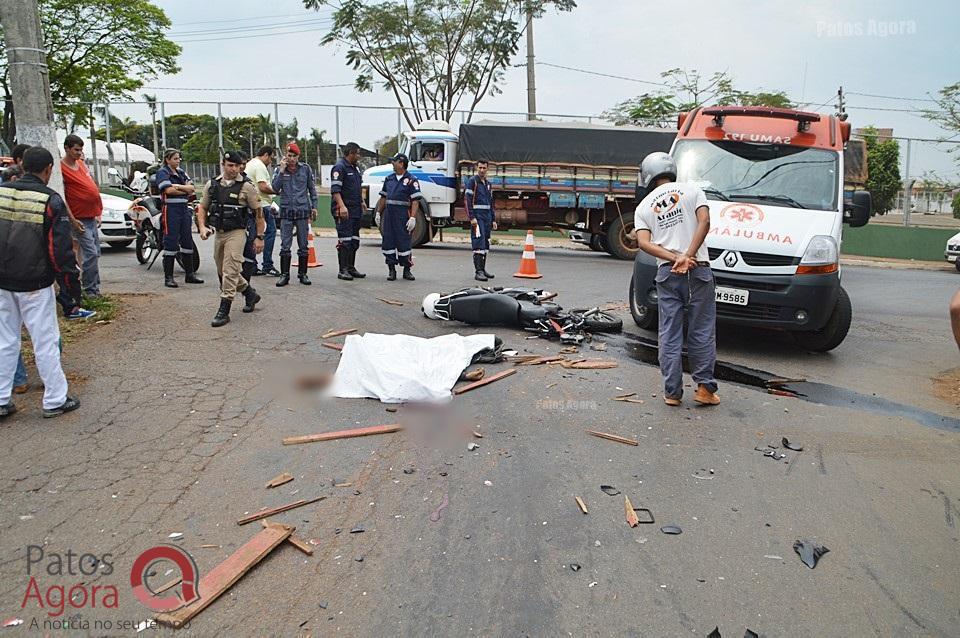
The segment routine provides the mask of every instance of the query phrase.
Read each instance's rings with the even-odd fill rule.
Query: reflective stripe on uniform
[[[409,201],[393,200],[388,199],[386,202],[389,205],[407,206],[411,203]]]
[[[394,255],[398,254],[396,249],[392,249],[394,250],[382,250],[383,255]]]
[[[162,192],[164,189],[173,185],[173,182],[170,180],[166,180],[158,184],[158,189]]]
[[[411,194],[411,199],[423,198],[423,194],[420,192],[415,192]]]
[[[0,219],[11,221],[23,222],[39,224],[43,224],[44,218],[42,215],[35,213],[27,213],[9,210],[1,206],[0,207]]]
[[[465,195],[473,195],[474,193],[475,192],[471,189],[466,189],[465,191]]]
[[[488,205],[477,204],[473,206],[473,209],[478,210],[489,210],[492,206]]]
[[[408,250],[408,251],[401,252],[397,252],[397,255],[400,256],[407,256],[412,254],[412,250]]]
[[[330,185],[333,186],[342,186],[343,184],[344,183],[340,180],[331,180]]]
[[[178,253],[178,251],[174,250],[173,251],[167,250],[163,250],[162,253],[165,256],[176,256]]]
[[[171,197],[164,200],[166,204],[181,203],[185,204],[188,203],[188,199],[184,197]]]

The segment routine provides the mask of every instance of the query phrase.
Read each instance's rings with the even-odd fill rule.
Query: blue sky
[[[660,72],[673,67],[729,72],[739,89],[785,90],[794,100],[810,103],[812,109],[831,113],[838,85],[844,85],[851,121],[855,127],[871,124],[893,128],[898,136],[937,138],[944,132],[915,113],[942,87],[960,80],[960,41],[955,30],[960,21],[960,3],[947,1],[909,2],[852,0],[842,3],[815,0],[811,2],[689,0],[683,4],[637,0],[582,0],[572,13],[547,15],[535,25],[537,61],[655,82]],[[318,45],[330,11],[307,12],[299,0],[210,0],[203,2],[171,0],[157,2],[174,22],[169,37],[183,44],[180,73],[150,82],[150,87],[182,87],[231,88],[351,84],[355,74],[343,63],[343,51]],[[617,102],[654,88],[644,84],[537,66],[538,108],[543,113],[598,114]],[[286,102],[394,106],[387,93],[358,94],[348,87],[250,91],[188,91],[169,88],[150,90],[166,100]],[[396,130],[396,116],[388,111],[341,111],[341,140],[355,139],[365,145]],[[517,67],[508,71],[502,94],[482,102],[481,109],[518,112],[526,109],[526,71]],[[927,169],[958,180],[957,164],[944,151],[929,144],[914,144],[910,173],[918,177]],[[302,106],[281,107],[281,120],[297,116],[303,130],[315,126],[334,134],[333,109]],[[223,106],[224,115],[237,115],[271,111],[269,106]],[[224,29],[267,24],[283,25],[236,37]],[[200,111],[215,113],[216,106],[169,105],[167,112]],[[522,47],[516,62],[524,60]]]

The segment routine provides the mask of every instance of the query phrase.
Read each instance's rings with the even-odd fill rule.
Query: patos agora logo
[[[726,206],[720,211],[720,218],[730,224],[736,226],[751,228],[758,226],[764,221],[764,213],[762,209],[755,205],[743,203],[734,203]]]
[[[199,598],[198,584],[199,574],[195,561],[191,555],[179,547],[164,544],[153,547],[140,554],[134,562],[130,575],[130,584],[138,601],[156,612],[169,612],[190,604]],[[180,586],[167,595],[160,595],[164,592],[155,592],[147,583],[147,576],[154,564],[164,561],[172,562],[178,567],[181,574]]]

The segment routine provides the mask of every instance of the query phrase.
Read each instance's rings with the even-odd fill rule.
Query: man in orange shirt
[[[75,230],[74,237],[78,242],[82,258],[81,267],[81,278],[83,293],[89,297],[97,297],[101,296],[100,287],[99,267],[100,245],[98,229],[102,212],[102,202],[99,190],[83,160],[84,141],[79,136],[70,134],[64,140],[65,155],[61,162],[66,202],[72,214],[83,226],[83,231]]]

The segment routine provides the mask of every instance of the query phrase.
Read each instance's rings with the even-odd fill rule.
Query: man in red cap
[[[317,216],[317,195],[315,177],[309,165],[299,161],[300,149],[294,141],[287,145],[286,153],[274,175],[271,186],[280,199],[281,239],[280,259],[281,263],[281,275],[276,283],[278,287],[286,286],[290,280],[291,250],[293,230],[296,226],[298,243],[298,278],[301,284],[307,285],[311,284],[307,274],[309,248],[308,239],[310,224]]]

